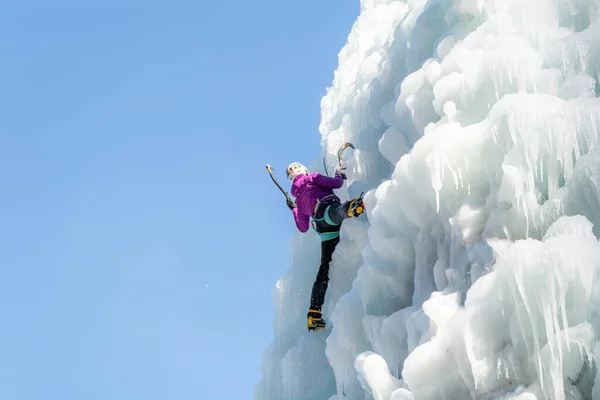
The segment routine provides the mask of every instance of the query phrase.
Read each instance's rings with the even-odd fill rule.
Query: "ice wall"
[[[600,354],[600,286],[598,282],[600,263],[600,165],[599,134],[600,0],[364,0],[357,20],[341,53],[332,86],[322,101],[322,151],[331,166],[342,142],[352,141],[358,149],[348,153],[349,186],[339,194],[346,198],[366,189],[367,216],[345,222],[332,265],[330,286],[324,310],[330,326],[327,331],[309,334],[304,326],[311,284],[318,268],[319,244],[316,234],[298,235],[293,244],[291,267],[276,286],[275,340],[264,353],[263,378],[256,389],[256,400],[427,399],[600,399],[600,379],[596,361]]]

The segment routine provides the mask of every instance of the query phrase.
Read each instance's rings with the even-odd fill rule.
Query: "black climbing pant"
[[[329,267],[333,253],[340,239],[339,236],[329,240],[321,242],[321,262],[317,276],[313,286],[311,297],[310,306],[310,310],[320,310],[324,302],[325,295],[328,287],[329,275]]]
[[[346,201],[343,205],[339,202],[335,201],[327,204],[330,206],[325,205],[326,211],[329,217],[333,223],[340,226],[344,219],[351,217],[348,214],[348,209],[351,201]]]
[[[321,243],[321,263],[312,290],[310,306],[310,310],[321,310],[328,286],[329,276],[329,267],[333,253],[340,239],[339,234],[343,220],[350,217],[348,211],[350,200],[342,204],[337,200],[325,203],[321,204],[315,215],[316,230],[320,235],[323,241]]]
[[[348,209],[351,202],[349,200],[343,204],[337,201],[333,201],[321,204],[317,210],[313,221],[315,230],[317,231],[320,236],[322,241],[328,241],[335,237],[339,236],[339,234],[343,220],[350,217],[348,214]]]

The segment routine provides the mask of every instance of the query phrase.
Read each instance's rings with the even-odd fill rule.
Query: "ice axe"
[[[268,163],[266,166],[268,172],[271,177],[271,178],[275,184],[279,189],[285,196],[288,200],[290,199],[289,194],[287,191],[285,191],[277,181],[272,172],[273,170],[273,169]]]
[[[342,145],[338,151],[338,157],[339,167],[343,169],[344,168],[345,168],[343,164],[342,154],[345,149],[349,147],[353,149],[355,149],[354,145],[352,143],[348,142]]]
[[[342,155],[343,152],[346,148],[351,147],[349,148],[355,149],[354,145],[352,143],[348,142],[342,145],[338,151],[338,161],[340,168],[344,168],[343,164]],[[329,176],[328,170],[326,162],[326,157],[323,157],[323,165],[326,175]]]

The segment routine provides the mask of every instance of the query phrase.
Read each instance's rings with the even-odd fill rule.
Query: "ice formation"
[[[600,399],[600,161],[599,136],[600,0],[361,0],[361,12],[341,52],[332,87],[322,101],[322,154],[332,166],[338,146],[350,140],[358,150],[348,153],[348,187],[339,194],[346,199],[366,190],[367,216],[344,223],[341,242],[334,256],[324,312],[330,326],[326,331],[308,334],[305,324],[310,289],[318,267],[319,241],[315,233],[294,237],[290,268],[275,286],[274,342],[263,353],[263,378],[256,387],[255,400],[557,399]],[[319,156],[312,168],[318,171],[321,161]]]

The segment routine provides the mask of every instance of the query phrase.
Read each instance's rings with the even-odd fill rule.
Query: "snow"
[[[365,190],[366,216],[344,222],[341,241],[332,259],[330,284],[323,310],[329,329],[311,334],[305,328],[310,290],[320,262],[320,243],[315,232],[294,236],[289,269],[275,285],[274,341],[263,354],[263,377],[256,387],[255,400],[474,399],[600,399],[600,242],[600,132],[600,0],[361,0],[361,12],[340,55],[333,82],[321,104],[322,154],[316,157],[311,169],[319,171],[324,157],[334,166],[338,148],[348,140],[357,147],[344,153],[350,179],[338,194],[345,200]]]

